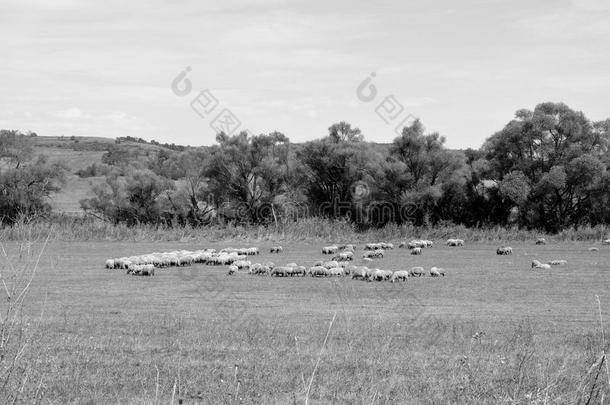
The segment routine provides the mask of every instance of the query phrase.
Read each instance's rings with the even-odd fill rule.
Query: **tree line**
[[[244,132],[231,136],[219,133],[213,146],[180,150],[161,148],[153,151],[127,147],[124,143],[112,145],[102,158],[102,164],[83,171],[92,175],[103,173],[105,181],[93,189],[94,197],[80,202],[85,211],[109,221],[134,225],[138,223],[200,226],[216,222],[275,223],[311,216],[347,218],[361,228],[382,226],[390,222],[432,226],[443,222],[473,226],[514,225],[553,232],[566,228],[610,223],[610,152],[610,119],[593,123],[583,114],[561,103],[541,103],[532,110],[519,110],[506,126],[488,138],[479,149],[449,150],[444,137],[437,133],[427,133],[419,120],[407,125],[389,146],[367,142],[360,130],[345,122],[332,125],[324,137],[301,144],[292,143],[284,134],[276,132],[251,136]],[[60,179],[55,171],[41,163],[21,166],[2,145],[13,143],[8,150],[18,148],[17,142],[0,139],[0,159],[13,162],[13,167],[0,171],[0,208],[18,203],[19,209],[7,212],[33,212],[46,209],[43,198],[57,189]],[[50,178],[46,186],[19,197],[8,198],[17,188],[8,186],[20,176],[46,176]],[[3,222],[9,222],[14,214],[5,214]],[[34,167],[44,171],[34,175]],[[26,203],[32,197],[35,204]]]

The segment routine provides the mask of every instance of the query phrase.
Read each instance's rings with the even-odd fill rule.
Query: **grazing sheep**
[[[339,246],[340,250],[347,251],[351,251],[351,252],[355,251],[356,248],[355,245],[351,244],[347,244],[345,245]]]
[[[289,275],[292,271],[292,267],[285,267],[279,266],[281,267],[276,267],[271,270],[270,275],[271,276],[281,277],[285,277]]]
[[[375,270],[371,275],[369,279],[369,280],[376,281],[382,281],[391,279],[393,273],[390,271],[375,269]]]
[[[270,253],[279,253],[283,252],[283,250],[282,246],[274,246],[270,248]]]
[[[448,239],[447,241],[447,245],[451,247],[455,247],[464,246],[464,240],[458,239]]]
[[[309,274],[313,277],[324,277],[328,275],[328,269],[324,267],[320,266],[314,266],[309,269]]]
[[[533,260],[531,266],[533,270],[533,268],[546,269],[550,269],[551,267],[551,265],[550,264],[542,263],[537,260]]]
[[[436,267],[432,267],[430,271],[430,276],[434,277],[445,276],[445,270],[441,268]]]
[[[548,263],[551,265],[563,265],[567,264],[567,261],[565,260],[553,260]]]
[[[354,259],[354,255],[353,252],[349,251],[344,251],[333,257],[332,260],[337,261],[350,261]]]
[[[332,268],[339,267],[339,263],[336,261],[327,261],[322,264],[322,267],[324,267],[328,269]]]
[[[361,267],[357,267],[352,270],[352,275],[351,273],[352,279],[360,279],[364,280],[366,277],[366,272],[368,268],[363,266]]]
[[[409,270],[409,275],[413,277],[415,276],[420,277],[424,275],[425,273],[425,271],[423,267],[417,266],[418,267],[414,267]]]
[[[322,253],[325,254],[336,254],[338,251],[338,246],[326,246],[322,248]]]
[[[602,243],[602,244],[609,245],[610,245],[610,239],[605,239],[607,240],[603,240]]]
[[[292,274],[290,275],[297,276],[304,276],[307,274],[307,270],[305,266],[297,266],[292,269]]]
[[[407,281],[409,276],[409,272],[405,270],[398,270],[400,271],[396,271],[392,274],[391,281],[393,283],[401,281]]]
[[[382,243],[369,243],[365,245],[365,250],[375,250],[382,249]]]
[[[237,267],[238,270],[245,269],[245,270],[249,270],[252,262],[243,260],[239,260],[234,262],[233,261],[233,265]]]
[[[546,245],[547,242],[546,242],[545,238],[538,238],[536,242],[536,245]]]
[[[592,247],[588,249],[589,251],[593,252],[597,252],[599,249],[595,247]]]
[[[110,269],[114,269],[115,267],[115,261],[111,259],[107,259],[105,263],[105,268]]]
[[[513,254],[513,250],[512,247],[508,247],[499,247],[496,252],[498,256],[499,255],[511,255]]]
[[[413,248],[410,252],[411,255],[421,255],[422,253],[422,248],[420,247],[415,247],[417,248]]]
[[[339,267],[335,267],[335,268],[328,269],[328,275],[332,277],[343,277],[345,276],[345,272],[343,268]]]
[[[228,270],[227,275],[233,275],[240,269],[235,265],[231,265]]]
[[[391,243],[387,243],[384,242],[380,243],[380,248],[385,250],[394,249],[394,245]]]

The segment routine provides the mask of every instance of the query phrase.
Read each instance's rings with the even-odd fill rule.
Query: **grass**
[[[434,227],[417,227],[410,225],[402,225],[390,224],[382,228],[357,231],[351,222],[312,217],[273,225],[247,225],[221,224],[203,227],[179,226],[174,227],[143,225],[130,227],[123,224],[116,225],[91,217],[64,215],[57,215],[50,219],[27,224],[21,223],[14,226],[0,229],[0,238],[7,240],[19,240],[24,231],[43,239],[50,235],[55,239],[66,241],[95,241],[114,240],[138,242],[153,241],[172,241],[195,242],[220,241],[239,241],[257,243],[263,241],[304,241],[324,243],[330,242],[343,243],[360,243],[373,241],[404,240],[422,238],[440,241],[456,237],[473,242],[492,242],[500,244],[512,242],[524,242],[543,237],[552,242],[571,241],[587,241],[596,244],[610,237],[610,230],[607,226],[585,227],[577,229],[569,229],[554,235],[546,235],[539,232],[513,228],[496,227],[492,228],[469,228],[459,225],[449,225]],[[93,179],[80,179],[85,182]]]
[[[24,392],[34,395],[39,384],[43,403],[165,403],[254,404],[320,404],[469,403],[505,404],[598,403],[609,394],[604,362],[599,361],[606,346],[599,322],[609,319],[610,300],[609,247],[590,253],[585,242],[551,243],[545,246],[513,242],[514,256],[495,256],[496,244],[469,242],[463,249],[437,246],[418,258],[401,249],[390,251],[377,266],[394,270],[416,265],[445,267],[449,274],[444,278],[419,278],[400,285],[354,281],[350,279],[272,278],[240,274],[227,278],[225,267],[199,266],[159,270],[153,278],[130,277],[121,272],[102,269],[105,258],[176,249],[259,245],[264,252],[255,261],[273,260],[277,265],[294,261],[308,265],[321,257],[319,242],[283,241],[284,254],[266,254],[273,241],[262,240],[251,244],[240,240],[199,242],[121,242],[51,241],[46,248],[28,294],[27,319],[38,319],[36,344],[25,351],[24,364],[29,364],[32,389]],[[538,271],[528,269],[532,258],[541,260],[568,259],[568,266]],[[19,243],[3,242],[10,258],[18,257]],[[29,246],[36,253],[42,248],[42,238]],[[21,237],[35,240],[33,233]]]

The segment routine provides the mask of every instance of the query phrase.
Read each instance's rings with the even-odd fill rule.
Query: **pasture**
[[[587,243],[511,243],[514,255],[496,256],[497,244],[468,243],[463,247],[447,247],[440,241],[416,257],[406,249],[393,249],[367,266],[390,270],[407,270],[414,266],[445,268],[447,276],[410,278],[403,283],[357,281],[350,278],[274,277],[249,275],[245,270],[227,277],[227,266],[198,265],[158,269],[154,277],[133,277],[120,270],[103,269],[106,258],[172,250],[258,246],[262,254],[247,258],[253,262],[273,261],[277,266],[292,262],[308,266],[330,256],[322,255],[320,243],[281,243],[284,252],[272,255],[268,249],[278,243],[235,240],[205,243],[50,242],[44,251],[26,303],[35,337],[24,354],[31,364],[29,379],[41,382],[42,403],[182,403],[304,404],[307,396],[310,403],[360,404],[519,403],[571,403],[608,390],[607,379],[593,388],[585,377],[604,349],[596,295],[600,300],[604,322],[610,321],[610,246]],[[567,259],[567,265],[531,270],[533,258],[545,262],[556,259]],[[5,243],[10,262],[19,263],[15,243]],[[363,245],[358,243],[354,263],[359,265]],[[32,253],[39,252],[41,242],[30,247]],[[3,258],[2,269],[5,275],[8,265]],[[587,251],[595,245],[600,251]]]

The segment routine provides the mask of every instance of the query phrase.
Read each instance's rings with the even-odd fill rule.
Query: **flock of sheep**
[[[282,266],[275,266],[273,262],[253,263],[247,257],[261,254],[257,247],[241,248],[226,248],[219,251],[215,249],[206,249],[193,251],[181,250],[166,252],[157,252],[136,256],[123,257],[106,260],[105,268],[126,270],[127,275],[154,276],[156,268],[162,268],[176,266],[189,266],[195,264],[220,265],[229,266],[227,275],[233,275],[240,271],[246,271],[250,274],[277,277],[309,276],[314,277],[349,277],[356,279],[371,281],[387,281],[396,282],[405,281],[410,277],[419,277],[428,274],[432,277],[445,276],[445,270],[434,266],[427,272],[419,266],[406,270],[393,271],[352,264],[356,257],[356,248],[354,244],[323,246],[321,254],[332,255],[331,260],[320,260],[308,267],[292,263]],[[392,243],[380,242],[366,244],[360,258],[363,263],[372,262],[376,259],[383,258],[386,251],[395,248]],[[409,249],[412,255],[421,255],[424,249],[433,248],[434,244],[431,240],[416,239],[402,242],[397,247]],[[531,269],[549,269],[553,266],[567,265],[566,260],[554,260],[544,263],[533,259]],[[496,249],[496,255],[513,255],[513,249],[509,246],[501,246]],[[450,247],[464,246],[464,239],[447,239],[446,244]],[[284,252],[282,246],[272,246],[269,251],[276,254]],[[544,245],[547,241],[543,238],[538,238],[536,245]],[[610,246],[610,238],[601,242]],[[597,250],[596,247],[588,250]]]

